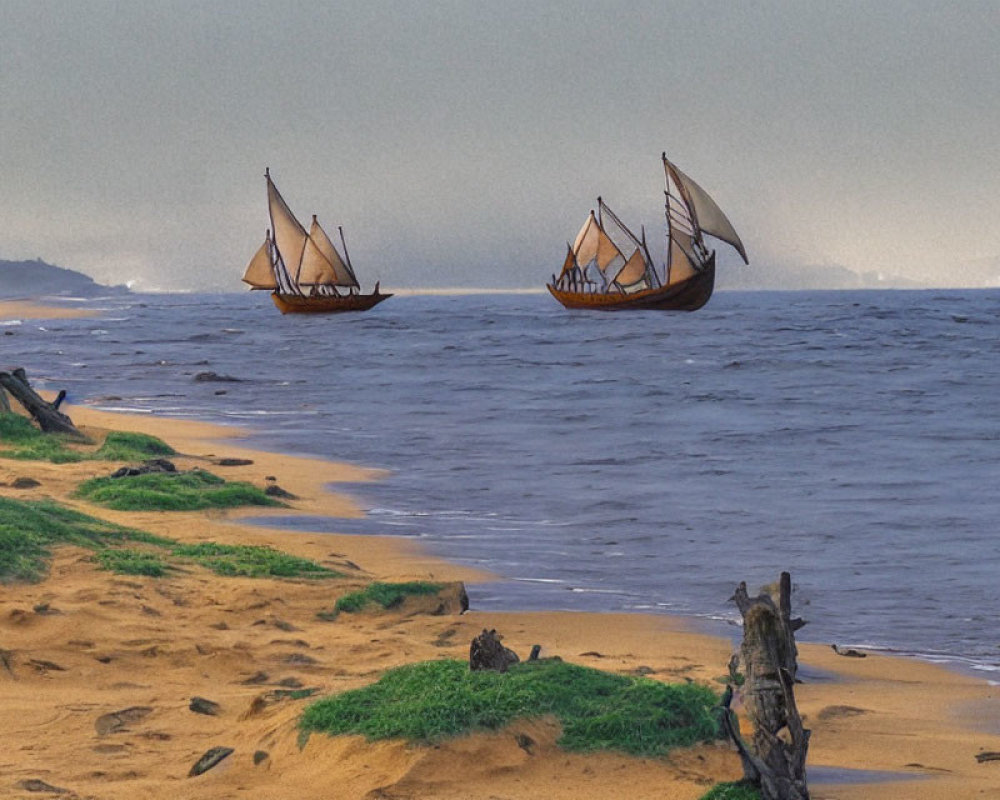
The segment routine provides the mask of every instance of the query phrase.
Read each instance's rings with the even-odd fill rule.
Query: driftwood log
[[[741,696],[754,730],[749,747],[742,739],[734,713],[728,708],[733,686],[728,687],[723,700],[723,726],[740,753],[746,780],[759,787],[764,800],[809,800],[805,764],[811,731],[804,729],[794,698],[794,686],[797,670],[797,650],[793,633],[805,624],[803,620],[791,617],[791,579],[789,573],[783,572],[779,581],[778,602],[766,592],[756,597],[749,597],[745,583],[740,583],[733,598],[743,617],[743,641],[738,655],[730,663],[730,671],[734,679],[739,661],[743,664],[744,676]]]
[[[518,663],[520,659],[514,651],[502,645],[501,641],[502,637],[494,629],[488,631],[484,629],[481,634],[473,639],[470,646],[470,670],[491,670],[503,673],[513,664]]]
[[[42,431],[52,433],[61,433],[82,442],[91,441],[76,428],[69,416],[58,410],[66,395],[65,390],[60,391],[52,403],[47,402],[32,389],[23,368],[18,367],[8,370],[0,370],[0,395],[3,399],[0,403],[2,410],[9,411],[10,407],[3,390],[8,393],[35,419]]]

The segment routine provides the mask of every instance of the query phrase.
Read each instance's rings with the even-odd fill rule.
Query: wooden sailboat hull
[[[586,293],[560,290],[548,283],[547,289],[565,308],[613,311],[624,310],[661,310],[694,311],[704,306],[713,294],[715,279],[715,254],[713,253],[702,271],[689,279],[673,285],[640,291],[629,295],[618,293]]]
[[[336,296],[311,296],[273,292],[271,296],[274,303],[282,314],[293,313],[336,313],[367,310],[393,295],[379,293]]]

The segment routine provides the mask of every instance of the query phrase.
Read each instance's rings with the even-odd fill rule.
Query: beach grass
[[[700,800],[761,800],[761,794],[757,788],[743,781],[716,784],[711,790],[700,798]]]
[[[133,542],[163,547],[173,544],[171,540],[116,525],[67,508],[51,501],[23,501],[0,497],[0,582],[16,581],[35,582],[45,576],[52,546],[70,544],[98,550]]]
[[[112,431],[108,433],[103,443],[93,454],[93,458],[109,461],[130,461],[177,455],[176,451],[169,445],[159,438],[144,433]]]
[[[89,460],[118,461],[141,461],[156,457],[176,455],[176,451],[159,438],[141,433],[112,431],[108,433],[103,443],[95,449],[75,442],[60,434],[42,432],[27,417],[11,412],[0,413],[0,442],[11,448],[2,453],[8,457],[23,460],[40,460],[55,463],[65,463]]]
[[[97,552],[95,558],[102,569],[120,574],[154,577],[161,577],[167,574],[170,566],[159,553],[127,548],[105,548]]]
[[[454,660],[423,662],[390,670],[375,684],[318,701],[307,708],[300,723],[303,730],[331,734],[361,734],[370,740],[400,738],[419,743],[432,743],[478,730],[496,730],[515,720],[554,715],[563,726],[559,746],[575,751],[615,750],[638,756],[660,756],[675,748],[718,739],[719,727],[714,709],[719,699],[710,689],[696,684],[665,684],[645,678],[618,675],[553,659],[514,664],[508,672],[471,671],[465,662]]]
[[[228,545],[207,542],[187,545],[177,545],[171,549],[174,556],[190,560],[222,576],[305,578],[321,578],[342,577],[339,573],[310,560],[294,556],[265,546]]]
[[[45,436],[38,428],[33,425],[27,417],[11,412],[2,412],[0,416],[0,440],[12,444],[23,444],[28,443],[38,438]]]
[[[247,506],[279,506],[283,504],[266,495],[263,490],[244,482],[229,482],[205,470],[196,469],[186,472],[159,472],[113,478],[109,477],[93,478],[81,483],[76,492],[77,496],[114,510],[157,511],[186,511]]]
[[[12,412],[2,412],[0,416],[0,442],[7,446],[3,453],[4,456],[21,460],[41,460],[56,463],[66,463],[84,460],[84,454],[67,446],[67,438],[59,434],[46,434],[32,424],[28,418]]]
[[[230,545],[214,543],[182,544],[172,539],[117,525],[76,511],[49,500],[18,500],[0,497],[0,583],[17,582],[37,582],[46,576],[53,546],[76,545],[95,551],[94,559],[101,569],[121,574],[161,577],[181,564],[194,563],[222,576],[293,578],[335,578],[343,575],[313,561],[295,556],[266,546]]]
[[[347,613],[357,613],[367,606],[373,604],[388,609],[396,607],[408,596],[431,595],[438,593],[443,588],[442,584],[420,581],[391,583],[375,582],[360,590],[346,594],[336,600],[332,617],[342,612]]]

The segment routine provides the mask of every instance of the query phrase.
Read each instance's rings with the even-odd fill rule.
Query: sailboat
[[[264,242],[253,256],[242,279],[253,290],[270,290],[273,301],[281,313],[330,313],[367,310],[391,296],[380,293],[378,282],[371,294],[362,294],[347,250],[342,228],[338,228],[344,255],[343,259],[314,214],[308,233],[293,214],[273,182],[268,168],[265,172],[271,228],[266,234]]]
[[[645,309],[694,311],[705,305],[713,293],[715,281],[715,252],[705,244],[704,235],[710,235],[733,246],[748,265],[746,251],[735,229],[715,202],[702,188],[667,159],[665,152],[662,159],[666,179],[665,208],[667,238],[664,264],[657,268],[650,254],[643,229],[637,238],[599,196],[596,213],[592,210],[572,245],[567,244],[567,254],[559,277],[554,276],[546,288],[566,308],[608,310]]]

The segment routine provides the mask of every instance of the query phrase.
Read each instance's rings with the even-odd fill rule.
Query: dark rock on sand
[[[218,466],[228,467],[245,466],[252,465],[254,460],[238,458],[221,458],[214,463]]]
[[[215,716],[219,714],[221,707],[218,703],[201,697],[192,697],[188,708],[193,712],[206,715]]]
[[[11,487],[15,489],[28,489],[37,487],[41,485],[39,481],[30,477],[16,477],[10,484]]]
[[[128,725],[139,721],[152,712],[152,707],[136,706],[103,715],[95,721],[95,728],[98,734],[102,736],[127,730]]]
[[[141,475],[151,473],[176,473],[176,467],[172,462],[166,459],[151,459],[140,465],[122,467],[111,474],[110,478],[118,478]]]
[[[43,792],[53,794],[65,794],[70,793],[68,789],[57,787],[38,779],[26,779],[18,782],[17,787],[29,792]]]
[[[227,757],[234,752],[233,748],[221,746],[217,746],[212,748],[205,752],[197,762],[193,765],[188,774],[188,778],[200,775],[216,766]]]

